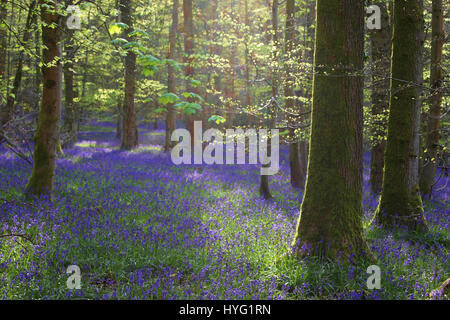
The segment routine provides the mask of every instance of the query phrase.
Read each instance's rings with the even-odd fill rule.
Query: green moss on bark
[[[419,86],[410,84],[417,83],[422,68],[421,59],[421,48],[423,44],[421,37],[423,26],[423,9],[420,0],[395,0],[394,5],[394,21],[391,76],[391,88],[390,107],[388,125],[388,135],[386,145],[384,173],[381,199],[376,214],[376,221],[387,227],[391,227],[399,225],[409,229],[420,230],[426,228],[421,199],[418,186],[411,177],[419,173],[411,171],[410,164],[411,157],[417,157],[413,147],[414,143],[415,117],[417,113],[419,94]]]
[[[361,72],[363,65],[363,54],[364,12],[363,3],[357,0],[333,1],[317,0],[317,17],[315,63],[315,71],[313,83],[313,105],[308,172],[304,198],[297,226],[297,232],[293,244],[298,254],[303,255],[306,248],[310,254],[334,258],[341,257],[348,257],[352,254],[370,257],[370,252],[363,237],[362,212],[362,99],[363,81]]]

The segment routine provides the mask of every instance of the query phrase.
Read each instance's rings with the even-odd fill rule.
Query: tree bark
[[[14,107],[21,85],[23,74],[23,67],[25,55],[24,50],[26,49],[21,49],[19,53],[16,72],[11,93],[8,95],[6,105],[1,115],[0,123],[1,127],[11,120],[12,114],[14,111]],[[32,34],[31,30],[31,24],[33,20],[34,10],[38,1],[34,0],[30,4],[27,15],[24,33],[22,41],[25,46],[30,39]]]
[[[370,256],[369,250],[363,237],[362,212],[362,165],[363,83],[364,8],[363,1],[351,0],[333,1],[317,0],[317,12],[314,80],[312,121],[308,173],[304,197],[297,226],[297,232],[293,243],[295,252],[300,256],[308,254],[333,258],[347,258],[352,254],[359,256]]]
[[[289,113],[287,114],[289,129],[289,139],[294,141],[289,143],[289,154],[291,185],[298,189],[303,187],[305,182],[305,178],[302,171],[302,166],[300,156],[300,143],[298,135],[296,131],[293,127],[298,117],[293,114],[300,113],[299,109],[294,107],[300,105],[297,102],[295,91],[295,78],[293,73],[292,62],[295,58],[294,48],[295,44],[295,30],[296,26],[295,19],[295,0],[287,0],[286,5],[285,47],[285,52],[286,56],[285,60],[285,70],[286,74],[284,91],[285,99],[285,110]]]
[[[60,37],[60,29],[48,27],[54,24],[59,25],[60,17],[59,15],[46,9],[46,5],[56,10],[59,1],[40,0],[41,18],[44,24],[42,27],[42,38],[44,47],[43,52],[43,65],[42,69],[43,77],[43,94],[37,129],[35,137],[33,170],[29,181],[26,187],[26,194],[30,195],[51,194],[53,187],[53,180],[55,172],[56,150],[59,139],[59,129],[61,98],[61,65],[60,60],[61,56]]]
[[[382,190],[381,198],[376,214],[376,221],[386,227],[401,226],[414,230],[425,230],[426,226],[418,183],[418,134],[420,119],[420,106],[418,102],[420,97],[420,81],[422,65],[423,30],[424,24],[422,0],[394,0],[394,16],[391,76],[390,105]]]
[[[432,29],[431,52],[430,77],[430,82],[432,91],[430,101],[430,110],[428,115],[426,138],[426,151],[424,154],[424,166],[422,171],[420,183],[421,191],[426,195],[430,196],[435,182],[440,134],[440,124],[442,92],[440,91],[443,79],[442,60],[442,51],[444,39],[443,18],[443,13],[442,0],[433,0],[432,5]]]
[[[173,0],[172,19],[172,25],[170,30],[169,39],[169,50],[168,59],[174,60],[176,55],[176,40],[177,36],[178,22],[179,0]],[[172,147],[172,143],[171,138],[172,133],[176,128],[176,115],[172,104],[168,106],[166,121],[166,130],[165,151],[169,151]],[[169,63],[168,70],[168,92],[176,94],[176,86],[175,71],[173,66]]]
[[[381,1],[376,3],[380,8],[382,12],[381,29],[371,30],[372,62],[372,85],[373,87],[371,96],[372,104],[372,137],[371,160],[370,183],[371,189],[373,193],[379,193],[382,187],[384,160],[387,114],[389,107],[389,98],[390,80],[388,76],[390,69],[391,47],[391,40],[392,32],[389,19],[388,7],[387,3]]]
[[[245,47],[245,81],[246,97],[246,101],[245,99],[246,106],[250,106],[252,103],[252,98],[250,80],[250,74],[249,53],[249,45],[248,47],[249,39],[248,34],[250,34],[250,26],[248,14],[249,14],[248,9],[248,0],[245,0],[244,7],[244,23],[246,27],[244,39]]]
[[[279,9],[279,5],[278,0],[273,0],[272,5],[272,40],[274,48],[272,51],[272,71],[272,102],[269,107],[269,129],[274,128],[275,124],[275,118],[276,110],[277,106],[275,100],[278,96],[278,59],[279,49],[278,30],[279,14],[278,16]],[[267,200],[272,198],[269,185],[269,175],[261,175],[260,184],[260,193],[263,198]],[[268,154],[272,153],[271,152],[271,138],[269,135],[268,140]]]
[[[73,37],[73,30],[67,30],[67,37],[65,41],[65,45],[66,59],[63,70],[64,74],[65,90],[65,110],[64,125],[65,131],[70,135],[70,140],[66,142],[66,146],[72,146],[76,141],[76,135],[77,129],[75,121],[76,115],[76,108],[74,102],[74,74],[73,70],[74,66],[73,62],[74,56],[74,49],[72,35]]]
[[[184,57],[184,61],[187,65],[185,70],[186,80],[186,88],[187,92],[192,92],[196,93],[196,89],[192,87],[191,81],[195,72],[193,61],[194,42],[193,35],[194,31],[193,20],[193,7],[192,0],[183,0],[184,31],[185,35],[184,40],[184,49],[185,53]],[[187,119],[187,129],[191,135],[191,142],[193,147],[194,141],[194,116],[188,114]],[[189,102],[193,101],[189,98]]]
[[[3,86],[6,75],[6,68],[7,46],[7,28],[4,26],[0,26],[0,83],[2,87],[0,89],[3,89]],[[0,16],[1,20],[6,21],[7,15],[7,0],[1,0],[0,5]]]
[[[136,54],[130,50],[126,53],[125,62],[125,69],[124,74],[125,82],[123,110],[123,128],[121,149],[126,150],[131,150],[138,146],[138,129],[136,120],[134,99],[136,88]],[[131,12],[132,8],[132,0],[120,0],[121,22],[125,24],[129,27],[125,32],[126,34],[125,39],[128,41],[133,41],[129,35],[133,30],[132,16]]]

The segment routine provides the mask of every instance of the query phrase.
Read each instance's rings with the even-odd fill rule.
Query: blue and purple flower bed
[[[364,185],[364,218],[365,236],[381,270],[381,290],[367,290],[367,264],[343,264],[312,258],[300,261],[282,256],[288,251],[294,235],[302,194],[292,188],[289,182],[289,166],[287,148],[282,150],[280,172],[269,180],[274,201],[266,201],[259,197],[259,167],[252,165],[203,166],[173,166],[170,156],[160,151],[165,131],[140,127],[141,147],[131,152],[119,151],[113,123],[92,123],[79,136],[79,142],[58,158],[53,201],[44,197],[33,200],[25,199],[22,194],[31,172],[31,166],[4,149],[0,149],[0,235],[10,234],[18,236],[0,237],[0,297],[4,299],[312,299],[425,299],[450,276],[449,256],[450,190],[449,177],[443,176],[434,188],[432,199],[423,199],[429,230],[428,234],[406,237],[403,232],[387,232],[371,222],[379,198],[371,193],[368,183],[370,157],[365,156]],[[81,289],[68,290],[66,269],[70,265],[79,265],[81,273]]]

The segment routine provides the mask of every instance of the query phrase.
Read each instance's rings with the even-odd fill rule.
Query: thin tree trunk
[[[372,115],[373,119],[372,126],[372,140],[371,161],[370,182],[372,193],[378,193],[381,191],[383,175],[384,159],[385,142],[387,118],[387,112],[389,108],[389,98],[390,80],[388,76],[390,69],[391,47],[391,37],[392,33],[389,18],[388,7],[385,2],[376,2],[382,12],[382,28],[378,30],[371,30],[372,62],[372,84],[373,86],[371,98],[372,102]]]
[[[1,85],[0,89],[3,89],[3,87],[6,75],[6,68],[7,46],[7,33],[8,35],[7,28],[4,26],[0,26],[0,83]],[[0,18],[2,21],[6,21],[7,15],[7,0],[1,0],[0,5]]]
[[[421,0],[394,0],[394,16],[391,79],[390,108],[388,126],[388,134],[386,146],[382,193],[379,205],[376,214],[376,220],[381,224],[387,227],[400,226],[415,230],[426,230],[426,224],[423,213],[423,208],[417,179],[418,171],[418,134],[420,119],[420,106],[419,102],[420,94],[418,83],[421,76],[422,63],[423,31],[424,22],[423,13],[423,5]]]
[[[170,30],[169,39],[169,50],[168,59],[174,60],[176,55],[176,42],[177,36],[178,22],[179,0],[173,0],[172,19],[172,25]],[[172,149],[172,144],[171,137],[172,133],[176,128],[176,115],[172,104],[168,106],[166,121],[166,130],[165,151]],[[168,92],[176,94],[176,86],[175,71],[173,66],[169,63],[168,70]]]
[[[347,0],[337,1],[317,0],[317,11],[313,105],[308,175],[305,192],[297,227],[297,233],[293,243],[295,251],[302,257],[307,252],[312,255],[325,256],[332,258],[347,258],[352,254],[359,256],[369,255],[369,250],[363,237],[362,212],[362,165],[363,83],[364,3],[359,0]]]
[[[279,52],[278,29],[278,13],[279,5],[278,0],[273,0],[272,7],[272,40],[274,48],[272,52],[272,102],[269,108],[269,129],[274,128],[275,124],[275,120],[276,110],[277,106],[275,101],[278,96],[278,56]],[[272,199],[269,184],[269,175],[261,175],[260,184],[260,193],[265,200]],[[269,135],[268,140],[268,154],[272,153],[271,152],[271,138]]]
[[[440,125],[441,106],[442,96],[441,89],[443,77],[442,62],[442,51],[444,39],[443,18],[443,13],[442,0],[433,0],[432,5],[432,32],[431,49],[430,80],[432,91],[432,95],[430,99],[431,108],[428,115],[426,138],[426,151],[424,154],[424,165],[421,176],[421,191],[430,197],[435,182],[440,134],[439,135]]]
[[[123,109],[123,129],[121,149],[130,150],[138,146],[138,130],[136,120],[134,99],[136,88],[136,55],[133,51],[128,51],[125,58],[125,85]],[[133,30],[133,26],[131,13],[132,7],[132,1],[128,0],[120,0],[121,21],[129,27],[125,32],[126,34],[125,38],[129,41],[133,41],[129,35]]]
[[[246,106],[250,106],[252,103],[252,99],[250,81],[250,75],[249,54],[249,39],[248,35],[250,34],[250,26],[248,14],[248,0],[245,0],[244,7],[244,23],[246,27],[244,39],[245,47],[245,77],[246,99]]]
[[[295,78],[293,73],[292,62],[294,61],[295,32],[296,25],[295,20],[295,0],[287,0],[286,5],[285,47],[285,52],[286,56],[285,60],[285,69],[286,75],[284,91],[285,99],[285,108],[288,113],[287,115],[289,128],[289,139],[294,141],[289,143],[289,153],[290,169],[291,185],[295,188],[302,188],[304,185],[304,177],[301,169],[300,148],[300,143],[298,135],[294,127],[297,119],[299,118],[294,115],[300,111],[295,107],[299,105],[296,98],[294,86],[295,86]]]
[[[53,24],[59,25],[60,16],[55,13],[59,1],[40,0],[41,18],[44,24],[42,27],[42,38],[44,47],[43,52],[43,60],[44,66],[42,67],[43,79],[43,92],[41,108],[39,116],[38,125],[35,137],[33,170],[29,181],[26,187],[26,194],[51,194],[53,187],[53,180],[55,172],[56,150],[59,139],[59,129],[61,98],[61,64],[59,59],[61,56],[61,48],[59,44],[60,38],[60,28],[55,28],[47,27]],[[46,9],[46,5],[53,9],[51,11]],[[56,65],[48,66],[56,61]]]
[[[25,54],[23,48],[19,53],[16,72],[13,84],[12,92],[8,95],[6,104],[5,108],[2,113],[0,121],[1,121],[0,125],[4,125],[11,120],[12,114],[14,111],[14,107],[21,85],[23,74],[23,67]],[[26,20],[25,29],[22,41],[25,45],[30,39],[32,34],[31,30],[31,24],[33,20],[34,10],[38,1],[33,0],[28,8],[28,12]]]
[[[67,146],[72,146],[76,141],[76,134],[77,130],[75,120],[76,110],[74,102],[74,74],[73,70],[74,66],[73,62],[74,56],[74,49],[72,35],[73,37],[73,30],[67,30],[67,36],[65,45],[66,59],[63,70],[64,71],[65,93],[65,108],[64,127],[66,131],[70,136],[70,140],[67,142]]]
[[[194,41],[193,36],[194,31],[193,20],[193,7],[192,0],[183,0],[184,31],[185,35],[184,40],[184,49],[185,53],[183,62],[187,64],[185,72],[186,78],[186,88],[187,92],[196,92],[195,88],[192,88],[191,81],[195,72],[193,62]],[[191,135],[191,142],[193,147],[194,141],[194,116],[188,114],[187,119],[187,129]],[[189,102],[192,102],[192,99],[188,98]]]

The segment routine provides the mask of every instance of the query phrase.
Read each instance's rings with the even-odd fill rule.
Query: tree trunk
[[[76,135],[77,129],[76,125],[75,120],[76,111],[74,101],[74,74],[73,70],[74,66],[73,62],[74,56],[74,49],[72,35],[73,37],[73,30],[67,30],[67,37],[65,43],[66,60],[64,66],[65,97],[65,110],[64,125],[65,131],[69,134],[70,140],[66,142],[66,146],[72,146],[76,141]]]
[[[121,149],[126,150],[131,150],[138,146],[138,129],[136,121],[134,99],[136,88],[136,54],[130,50],[126,53],[125,62],[125,70],[124,72],[125,84],[123,110],[123,129]],[[121,22],[125,24],[129,27],[125,32],[126,33],[125,38],[128,41],[133,41],[129,35],[133,30],[132,15],[131,16],[132,5],[132,1],[128,0],[120,0]]]
[[[168,59],[175,60],[176,50],[176,39],[178,26],[178,22],[179,0],[173,0],[172,21],[172,25],[170,30],[169,39],[169,50]],[[171,138],[172,133],[176,128],[176,115],[172,104],[168,106],[166,121],[166,130],[165,151],[169,151],[172,147],[172,143]],[[173,66],[169,63],[168,70],[168,92],[176,94],[176,86],[175,71]]]
[[[285,70],[286,74],[284,91],[285,99],[285,110],[287,111],[287,115],[289,128],[289,139],[292,140],[289,144],[289,153],[290,169],[291,185],[295,188],[302,188],[304,185],[304,178],[301,167],[300,150],[300,143],[298,135],[294,127],[297,119],[299,118],[294,115],[300,112],[295,106],[299,105],[296,98],[294,84],[295,86],[295,79],[292,67],[292,62],[295,58],[294,48],[295,44],[295,0],[287,0],[286,5],[285,47],[285,52],[286,56],[285,60]]]
[[[426,228],[421,198],[417,179],[418,173],[418,134],[420,119],[420,106],[419,102],[420,93],[419,86],[410,83],[420,83],[422,64],[421,48],[423,47],[423,8],[421,0],[394,0],[394,16],[391,79],[390,111],[389,116],[384,168],[383,182],[381,199],[376,214],[376,220],[381,224],[387,227],[398,225],[415,230],[422,230]]]
[[[308,173],[304,197],[297,226],[297,232],[293,245],[300,257],[307,253],[331,258],[371,255],[363,237],[362,212],[362,172],[363,76],[364,16],[364,3],[358,0],[347,0],[337,1],[317,0],[317,12],[313,101],[312,121]]]
[[[432,5],[432,29],[431,52],[430,77],[430,82],[432,91],[432,95],[430,99],[430,103],[431,107],[428,115],[426,138],[426,151],[424,154],[424,165],[421,176],[420,186],[423,193],[429,196],[431,195],[433,186],[435,182],[440,134],[439,135],[442,95],[441,88],[443,79],[442,60],[442,51],[444,38],[443,21],[443,15],[442,0],[433,0]]]
[[[123,130],[122,125],[123,127],[123,110],[121,105],[120,102],[117,105],[117,113],[116,132],[116,138],[118,139],[122,139]]]
[[[1,121],[0,125],[2,126],[11,120],[12,114],[14,111],[14,107],[21,85],[23,74],[23,67],[25,54],[24,51],[26,49],[22,49],[19,53],[16,72],[13,84],[12,92],[8,95],[6,104],[5,108],[2,113],[0,121]],[[26,20],[25,29],[22,41],[25,45],[30,39],[32,34],[31,30],[31,24],[33,20],[34,10],[38,1],[33,0],[29,7],[27,16]]]
[[[246,100],[246,106],[250,106],[252,103],[251,87],[250,82],[250,75],[249,54],[249,49],[248,42],[249,44],[250,25],[248,15],[248,0],[245,0],[244,7],[244,23],[246,27],[244,38],[245,48],[245,78]]]
[[[278,0],[273,0],[272,7],[272,39],[274,48],[272,52],[272,102],[269,108],[269,129],[274,128],[275,124],[275,120],[276,110],[277,106],[275,100],[278,96],[278,56],[279,52],[278,47],[279,47],[278,34],[278,13],[279,5]],[[260,193],[263,198],[267,200],[272,198],[269,185],[269,175],[261,175],[260,184]],[[269,135],[268,140],[268,154],[272,153],[271,152],[271,138]]]
[[[0,82],[1,86],[0,89],[3,90],[3,86],[6,75],[6,68],[7,46],[7,30],[6,26],[2,25],[1,27],[0,25]],[[0,18],[2,21],[6,21],[7,15],[7,0],[1,0],[0,5]]]
[[[184,48],[185,52],[184,59],[184,63],[187,64],[185,72],[186,78],[186,88],[187,92],[196,92],[195,88],[192,87],[191,83],[195,70],[194,71],[193,60],[194,42],[193,35],[194,31],[193,20],[193,7],[192,0],[183,0],[184,31],[185,35],[184,42]],[[191,143],[193,147],[194,141],[194,116],[188,114],[187,119],[187,129],[191,135]],[[192,102],[191,97],[187,101]]]
[[[57,9],[58,1],[40,0],[41,18],[44,24],[42,27],[42,38],[44,47],[43,52],[43,65],[42,69],[44,86],[41,107],[35,139],[34,152],[34,161],[33,170],[29,181],[26,187],[26,194],[51,194],[53,187],[53,179],[55,171],[56,151],[57,145],[59,141],[59,127],[61,99],[61,89],[62,85],[60,76],[61,72],[61,63],[58,59],[56,65],[48,66],[52,62],[61,57],[61,48],[59,44],[60,38],[60,28],[55,28],[47,27],[53,24],[59,25],[60,16],[53,11]],[[53,9],[51,11],[46,9],[46,5]]]
[[[383,175],[385,142],[387,117],[387,113],[389,106],[389,98],[390,80],[388,76],[390,69],[391,47],[391,38],[392,32],[389,19],[388,6],[384,1],[375,3],[380,7],[382,16],[381,29],[371,30],[372,62],[372,85],[373,87],[371,96],[372,104],[372,139],[371,160],[370,183],[371,189],[373,193],[378,193],[381,191]]]

